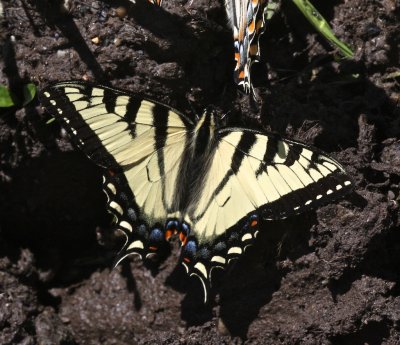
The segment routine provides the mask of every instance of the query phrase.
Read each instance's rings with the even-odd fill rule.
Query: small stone
[[[97,1],[93,1],[91,5],[92,9],[97,10],[101,9],[100,8],[100,3]]]
[[[68,50],[64,49],[66,50],[57,50],[57,54],[56,52],[57,58],[65,58],[67,56],[68,52]]]
[[[97,36],[91,39],[92,43],[96,44],[97,45],[101,44],[100,43],[100,38]]]
[[[116,15],[121,18],[125,17],[127,15],[127,11],[126,7],[122,6],[119,6],[116,10]]]
[[[114,45],[118,47],[119,46],[121,45],[122,41],[121,39],[117,37],[117,38],[114,39]]]
[[[222,335],[230,335],[230,333],[223,320],[221,319],[223,318],[219,318],[218,320],[217,327],[218,332]]]
[[[393,191],[391,190],[389,190],[387,194],[388,200],[393,200],[395,199],[395,195]]]
[[[71,0],[65,0],[65,1],[60,3],[60,12],[64,14],[67,14],[71,12],[73,8],[73,4]]]

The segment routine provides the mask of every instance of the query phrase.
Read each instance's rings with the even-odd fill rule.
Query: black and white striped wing
[[[267,135],[247,129],[226,129],[219,132],[219,140],[204,179],[204,187],[199,191],[198,196],[184,216],[184,220],[190,224],[195,234],[196,240],[189,239],[189,244],[196,249],[197,256],[192,259],[190,246],[183,254],[187,256],[186,265],[188,271],[199,276],[204,284],[208,283],[210,271],[215,266],[224,267],[230,259],[238,257],[244,250],[247,245],[251,244],[258,232],[258,223],[260,219],[282,219],[316,207],[345,194],[352,188],[352,182],[338,162],[321,151],[297,142],[282,139],[274,135]]]
[[[175,189],[184,151],[188,141],[188,131],[192,126],[192,122],[184,116],[169,108],[160,104],[133,96],[125,92],[104,86],[94,86],[82,82],[68,81],[49,86],[43,90],[41,98],[42,103],[67,131],[77,146],[92,160],[97,164],[108,169],[104,176],[103,186],[108,198],[108,208],[117,217],[117,226],[129,237],[121,255],[132,253],[147,254],[146,244],[149,236],[155,236],[158,242],[162,240],[158,232],[152,234],[149,228],[159,223],[163,224],[167,218],[179,218],[180,214],[175,207]]]

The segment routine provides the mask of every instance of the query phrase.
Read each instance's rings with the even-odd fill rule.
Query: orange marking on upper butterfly
[[[253,19],[248,26],[249,33],[252,34],[254,32],[255,28],[255,23]]]
[[[250,224],[251,227],[253,227],[257,226],[258,222],[257,220],[252,220]]]
[[[234,55],[235,61],[240,61],[240,53],[235,53]]]
[[[258,49],[258,44],[256,43],[254,44],[253,44],[250,46],[249,53],[250,56],[254,56],[257,55]]]
[[[252,0],[253,7],[257,6],[257,5],[259,1],[260,0]]]
[[[238,78],[239,76],[239,79],[244,79],[245,75],[244,71],[242,71],[244,70],[240,71]]]
[[[155,251],[158,249],[156,246],[150,246],[149,249]]]
[[[240,69],[241,63],[240,65],[240,60],[238,60],[235,67],[235,71]]]

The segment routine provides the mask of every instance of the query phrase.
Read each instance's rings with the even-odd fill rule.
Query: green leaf
[[[23,106],[25,106],[33,100],[36,94],[37,90],[36,86],[32,83],[31,83],[24,85],[23,92],[24,99],[23,104]]]
[[[8,88],[2,85],[0,85],[0,107],[10,107],[15,105],[14,101]]]
[[[347,58],[352,58],[354,55],[353,51],[344,43],[337,38],[334,34],[329,24],[322,16],[312,4],[307,0],[293,0],[293,1],[307,19],[314,27],[317,31],[321,33],[330,43],[338,48],[343,56]]]

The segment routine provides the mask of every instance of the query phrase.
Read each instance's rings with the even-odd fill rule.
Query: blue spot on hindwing
[[[164,234],[162,230],[158,228],[155,228],[151,230],[149,238],[150,241],[159,242],[161,242],[164,238]]]
[[[171,220],[167,222],[166,227],[167,230],[177,230],[179,227],[179,222],[176,220]]]
[[[186,223],[182,223],[182,233],[183,231],[186,235],[187,237],[190,233],[190,226]]]
[[[127,211],[127,215],[132,222],[136,222],[137,218],[136,213],[133,208],[128,208]]]
[[[144,224],[140,224],[142,225],[139,225],[138,230],[137,230],[140,236],[144,238],[147,238],[148,232],[146,226]]]
[[[183,252],[184,256],[191,258],[192,258],[196,255],[197,249],[197,245],[195,241],[193,240],[188,240],[186,244],[183,248]]]

